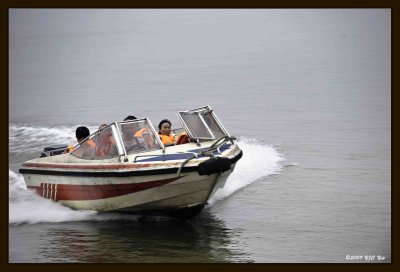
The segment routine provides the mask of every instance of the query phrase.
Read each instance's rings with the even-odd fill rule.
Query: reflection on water
[[[249,255],[242,251],[234,241],[234,236],[242,231],[238,229],[228,229],[223,221],[216,218],[209,213],[206,211],[190,221],[184,221],[162,218],[145,218],[134,220],[127,220],[92,222],[67,222],[59,224],[50,224],[46,227],[41,224],[14,226],[10,228],[10,240],[19,240],[20,242],[11,241],[10,245],[15,245],[14,251],[18,252],[17,256],[10,254],[10,262],[72,262],[95,263],[204,263],[227,262],[251,262]]]

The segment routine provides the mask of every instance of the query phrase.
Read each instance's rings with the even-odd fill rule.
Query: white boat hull
[[[26,162],[20,171],[24,176],[28,188],[36,191],[39,195],[74,209],[85,210],[93,210],[103,212],[118,212],[138,214],[167,215],[183,218],[189,218],[200,212],[207,201],[215,192],[219,188],[223,187],[229,175],[233,171],[236,162],[241,156],[241,150],[236,146],[225,152],[225,157],[232,161],[229,170],[208,175],[200,175],[197,169],[199,164],[210,158],[200,158],[189,162],[178,176],[177,171],[182,164],[182,160],[169,162],[168,161],[147,163],[142,162],[130,163],[114,163],[99,165],[93,163],[82,165],[72,164],[64,164],[56,162],[45,162],[41,159]]]

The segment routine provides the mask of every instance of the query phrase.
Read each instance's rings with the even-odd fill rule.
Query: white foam
[[[42,198],[29,190],[27,190],[23,177],[9,170],[9,223],[12,224],[31,223],[48,222],[60,222],[67,221],[86,220],[96,212],[80,211],[74,211],[57,203],[55,203],[50,200]]]
[[[9,224],[31,224],[48,222],[53,223],[77,221],[98,221],[125,220],[136,221],[142,218],[138,216],[125,214],[109,213],[99,213],[95,211],[73,210],[60,204],[39,196],[35,193],[27,189],[23,176],[9,170]],[[154,217],[146,220],[157,221],[171,220],[168,218],[158,217]]]
[[[235,169],[226,182],[224,187],[218,190],[215,194],[208,202],[208,206],[210,207],[216,202],[229,196],[235,192],[247,186],[257,180],[263,177],[278,173],[282,170],[282,166],[281,162],[285,160],[284,156],[281,154],[272,146],[261,143],[254,139],[241,138],[237,141],[239,146],[243,152],[243,156],[237,163]]]
[[[66,126],[53,127],[37,126],[28,126],[11,124],[9,127],[9,152],[18,152],[24,150],[25,152],[41,150],[45,146],[56,144],[67,144],[76,142],[75,135],[75,130],[77,126],[70,127]],[[89,127],[89,131],[93,132],[98,128],[96,127]]]

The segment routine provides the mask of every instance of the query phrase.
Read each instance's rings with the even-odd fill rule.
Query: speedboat
[[[63,154],[64,146],[54,146],[45,148],[40,157],[25,162],[19,170],[23,176],[28,189],[33,190],[41,196],[71,208],[81,210],[92,210],[102,212],[115,212],[145,215],[159,215],[188,219],[199,213],[217,190],[223,187],[229,175],[233,171],[237,161],[242,157],[242,151],[238,146],[235,138],[228,133],[209,105],[195,109],[176,112],[183,127],[174,131],[180,136],[174,145],[164,146],[153,125],[148,118],[110,123],[106,128],[95,132],[79,143],[75,144],[73,152]]]

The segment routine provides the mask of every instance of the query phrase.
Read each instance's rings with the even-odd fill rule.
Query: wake
[[[260,178],[280,173],[283,165],[280,163],[285,160],[284,156],[271,146],[261,143],[254,139],[241,138],[238,140],[238,144],[243,153],[243,157],[237,163],[235,169],[228,179],[224,187],[218,190],[208,202],[208,206],[212,206],[216,202],[221,200],[231,195],[237,191],[249,185]]]

